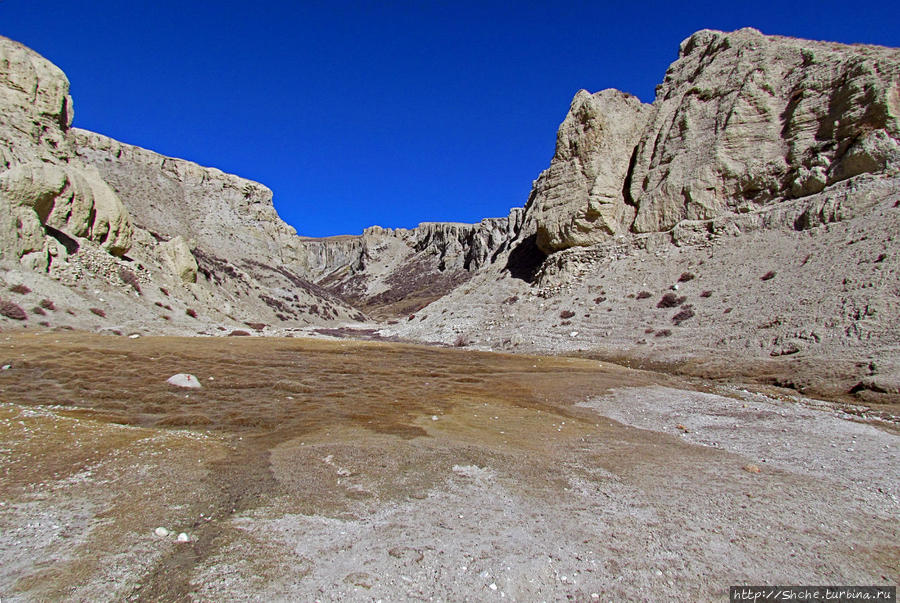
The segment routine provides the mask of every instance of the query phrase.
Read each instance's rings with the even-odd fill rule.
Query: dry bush
[[[645,299],[651,297],[651,293],[647,291],[640,291],[636,296],[637,299]]]
[[[711,297],[713,291],[709,290],[705,290],[700,293],[700,297],[703,298],[707,298]]]
[[[678,279],[678,282],[687,282],[694,279],[695,277],[694,273],[688,272],[683,272]]]
[[[559,317],[563,319],[566,319],[571,318],[575,316],[575,312],[570,310],[565,310],[560,313]]]
[[[164,294],[165,296],[169,296],[170,295],[169,291],[165,288],[163,287],[159,287],[160,292]]]
[[[248,331],[242,330],[233,330],[227,335],[230,336],[249,336],[251,335]]]
[[[140,283],[138,277],[135,272],[126,267],[122,266],[119,269],[118,274],[121,280],[125,283],[130,286],[140,295],[141,293]]]
[[[654,329],[649,327],[644,330],[645,335],[646,334],[650,334],[654,332]]]
[[[106,315],[105,311],[99,308],[91,307],[93,308],[89,308],[90,312],[100,317],[104,318],[107,316]]]
[[[690,306],[684,308],[674,316],[673,316],[672,320],[675,325],[678,325],[696,315]]]
[[[687,299],[683,296],[677,296],[674,292],[665,293],[658,303],[656,308],[671,308],[676,307],[680,305]]]
[[[733,309],[734,308],[728,307],[723,312],[723,314],[726,314],[730,313]]]
[[[454,347],[466,347],[469,343],[468,336],[461,334],[456,337],[454,343]]]
[[[8,300],[0,300],[0,315],[1,315],[14,320],[27,320],[27,313],[18,305]]]
[[[56,310],[54,303],[49,299],[42,299],[39,303],[40,307],[47,310],[54,311]]]
[[[186,315],[196,319],[197,317],[197,312],[191,308],[187,308],[185,311]]]
[[[655,337],[667,337],[671,335],[672,331],[669,329],[662,329],[658,331],[657,331],[655,335]]]
[[[37,315],[46,315],[46,311],[41,307],[40,306],[36,306],[32,309],[32,313],[36,314]]]
[[[595,304],[599,304],[605,301],[606,301],[607,298],[603,296],[598,296],[593,300]]]
[[[258,332],[263,331],[266,326],[266,324],[265,323],[255,322],[245,322],[244,324]]]
[[[776,276],[776,272],[774,271],[769,271],[761,277],[760,276],[761,280],[765,281],[770,280]]]
[[[502,303],[504,304],[511,305],[517,302],[519,299],[517,295],[513,295],[505,299]]]
[[[27,294],[31,292],[31,289],[26,286],[22,284],[17,284],[9,287],[9,291],[19,294]]]

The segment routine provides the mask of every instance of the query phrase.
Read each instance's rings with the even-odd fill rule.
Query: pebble
[[[182,532],[183,533],[179,533],[177,538],[177,542],[184,543],[189,542],[190,538],[186,533]]]
[[[168,536],[170,532],[164,527],[157,527],[154,531],[154,532],[157,536],[164,537]]]
[[[498,590],[497,589],[497,585],[495,583],[491,583],[489,586],[490,589],[494,591]]]
[[[438,421],[439,419],[439,417],[435,415],[434,414],[431,418],[432,421]]]

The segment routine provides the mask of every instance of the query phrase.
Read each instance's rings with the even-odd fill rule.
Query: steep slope
[[[389,332],[408,337],[511,350],[576,352],[633,362],[653,362],[708,376],[737,376],[829,395],[851,394],[871,401],[900,400],[900,339],[894,326],[900,318],[900,260],[895,253],[900,232],[900,156],[898,142],[900,51],[888,48],[842,45],[766,36],[748,28],[732,33],[701,31],[686,40],[650,108],[619,92],[578,93],[560,129],[551,166],[537,179],[515,239],[508,249],[464,285]]]

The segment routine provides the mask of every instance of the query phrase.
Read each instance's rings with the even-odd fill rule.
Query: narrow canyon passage
[[[695,392],[674,378],[589,360],[496,354],[386,343],[258,338],[122,338],[70,333],[4,334],[0,342],[0,394],[0,595],[5,599],[251,600],[260,599],[483,599],[632,598],[654,593],[678,600],[721,598],[730,584],[794,582],[894,584],[898,577],[896,430],[849,421],[838,413],[744,392],[723,395]],[[165,379],[180,371],[197,376],[203,389],[172,388]],[[776,449],[766,444],[774,432],[782,437]]]

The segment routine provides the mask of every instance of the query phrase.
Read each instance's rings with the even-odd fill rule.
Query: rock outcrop
[[[669,230],[682,220],[709,220],[727,213],[748,213],[783,199],[812,195],[835,183],[865,173],[880,173],[900,163],[900,50],[871,46],[851,46],[764,35],[752,28],[733,32],[701,31],[682,42],[679,58],[669,69],[657,92],[653,117],[638,147],[629,193],[637,211],[632,230],[639,233]]]
[[[809,197],[808,206],[835,205],[829,189],[856,176],[897,173],[900,161],[900,50],[873,46],[853,46],[764,35],[750,28],[728,33],[704,29],[682,42],[678,60],[669,68],[652,107],[611,89],[591,95],[579,91],[559,130],[556,151],[549,168],[537,180],[527,207],[526,223],[536,232],[537,246],[546,253],[610,241],[618,235],[658,233],[681,229],[689,231],[726,228],[725,222],[749,223],[745,215],[774,210],[781,215],[748,220],[764,226],[809,222],[800,217],[809,208],[795,203],[789,210],[777,207],[787,201]],[[692,233],[674,232],[678,240],[698,240]],[[852,214],[854,209],[844,204],[844,214]]]
[[[576,95],[558,133],[555,153],[549,168],[541,174],[534,185],[530,201],[533,216],[537,224],[537,245],[546,253],[576,246],[587,246],[628,230],[634,218],[634,208],[625,202],[625,185],[633,154],[651,114],[651,108],[635,97],[616,90],[604,90],[593,95],[581,89]]]

